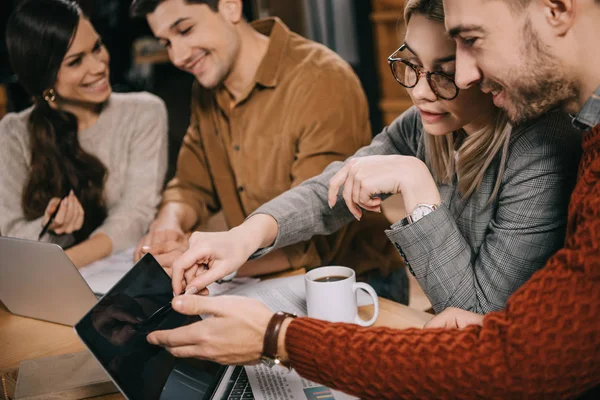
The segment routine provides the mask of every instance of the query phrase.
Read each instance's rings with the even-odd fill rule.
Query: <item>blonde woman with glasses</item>
[[[322,174],[283,194],[261,207],[241,225],[224,233],[196,233],[191,237],[189,249],[173,265],[173,285],[176,293],[181,293],[185,286],[203,288],[210,283],[233,273],[250,257],[263,255],[271,250],[309,239],[314,235],[328,235],[367,212],[381,212],[382,200],[389,195],[402,194],[406,217],[393,223],[386,233],[405,260],[409,272],[414,275],[438,313],[451,306],[483,314],[503,308],[508,297],[524,283],[563,243],[569,197],[574,183],[579,156],[579,137],[566,114],[554,111],[531,123],[511,127],[503,112],[495,106],[496,96],[484,84],[459,91],[454,82],[456,44],[445,33],[442,0],[407,0],[405,12],[406,32],[402,45],[388,60],[395,79],[407,89],[414,105],[347,161],[332,163]],[[200,264],[208,264],[208,270],[195,276]]]

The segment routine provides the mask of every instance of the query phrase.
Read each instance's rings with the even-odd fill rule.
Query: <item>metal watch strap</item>
[[[265,334],[264,338],[263,351],[262,356],[268,358],[272,360],[277,360],[277,356],[279,333],[282,325],[285,319],[290,317],[292,318],[296,318],[296,315],[285,312],[279,311],[274,314],[268,324]]]

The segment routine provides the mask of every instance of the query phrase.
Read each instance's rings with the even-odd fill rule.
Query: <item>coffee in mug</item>
[[[345,276],[326,276],[328,277],[324,277],[316,279],[315,278],[315,282],[334,282],[346,279],[349,277]]]

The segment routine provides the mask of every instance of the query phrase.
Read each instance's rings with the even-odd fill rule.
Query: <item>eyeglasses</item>
[[[417,84],[421,76],[424,74],[432,91],[440,98],[446,100],[452,100],[458,96],[459,90],[455,83],[453,78],[441,72],[435,72],[427,71],[421,67],[415,65],[403,58],[393,57],[398,53],[406,49],[406,45],[404,44],[388,57],[388,61],[393,75],[396,81],[406,88],[414,88]]]

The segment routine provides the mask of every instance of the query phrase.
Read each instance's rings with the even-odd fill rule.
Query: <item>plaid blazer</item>
[[[415,223],[405,226],[395,223],[386,233],[404,258],[410,271],[416,278],[438,313],[450,306],[481,313],[502,309],[508,297],[542,266],[551,255],[563,245],[569,198],[575,182],[580,153],[581,134],[572,126],[570,117],[564,113],[552,112],[537,120],[513,128],[506,165],[497,196],[491,204],[487,205],[498,176],[500,154],[485,172],[480,188],[466,200],[461,198],[455,183],[438,185],[442,201],[442,206]],[[257,251],[257,257],[271,250],[309,239],[314,235],[328,235],[353,220],[340,193],[335,207],[331,210],[327,203],[328,181],[345,163],[333,162],[321,174],[286,192],[264,205],[255,212],[271,215],[278,222],[278,235],[273,247]],[[417,109],[413,106],[376,136],[370,145],[359,150],[353,157],[376,155],[414,155],[426,163],[422,123]]]

